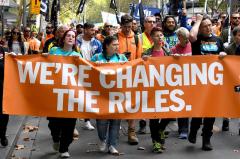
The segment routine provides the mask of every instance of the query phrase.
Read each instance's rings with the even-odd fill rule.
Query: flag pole
[[[230,44],[231,40],[231,17],[230,19],[231,14],[232,2],[232,0],[229,0],[228,11],[229,20],[228,18],[229,22],[228,20],[228,46]]]
[[[4,6],[0,6],[1,8],[1,13],[2,27],[2,38],[4,35]]]
[[[208,0],[205,0],[204,11],[205,15],[207,12],[207,6]]]
[[[139,13],[140,23],[142,31],[144,30],[144,20],[145,18],[143,9],[142,0],[139,0]]]

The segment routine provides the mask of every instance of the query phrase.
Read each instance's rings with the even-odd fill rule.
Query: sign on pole
[[[150,16],[156,14],[154,13],[159,13],[162,11],[158,8],[156,8],[147,6],[143,6],[144,15],[146,16]],[[135,18],[138,22],[140,20],[139,5],[138,3],[136,6],[136,7],[135,11],[133,17],[134,15],[134,20]]]
[[[106,23],[107,22],[115,26],[118,24],[116,17],[116,15],[111,13],[105,12],[102,11],[101,13],[102,15],[103,23]],[[121,13],[120,14],[119,13],[120,17],[126,13],[119,12]]]
[[[9,6],[9,0],[0,0],[0,6]]]
[[[36,14],[36,15],[40,14],[40,7],[41,1],[39,0],[31,0],[30,7],[30,14]]]

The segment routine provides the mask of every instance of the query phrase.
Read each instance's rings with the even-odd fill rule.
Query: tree
[[[214,11],[218,12],[221,11],[226,11],[227,7],[227,3],[226,0],[220,0],[222,1],[216,0],[208,0],[208,1],[207,5],[211,12]],[[200,6],[204,7],[205,1],[206,0],[199,0]]]
[[[61,4],[60,19],[61,22],[66,24],[72,22],[70,21],[75,20],[78,22],[82,22],[83,20],[94,23],[98,23],[102,22],[101,11],[109,12],[114,14],[114,10],[113,10],[109,8],[110,2],[112,0],[87,0],[84,9],[86,13],[84,18],[84,13],[80,14],[81,15],[76,16],[76,12],[80,2],[79,0],[61,0]],[[129,11],[129,4],[132,3],[133,0],[116,0],[117,8],[118,6],[118,11],[126,13],[130,12]],[[154,1],[150,0],[144,0],[143,4],[147,5],[151,5],[156,4]],[[138,3],[138,0],[135,0],[135,3]]]

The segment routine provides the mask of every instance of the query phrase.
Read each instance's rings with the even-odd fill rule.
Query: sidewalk
[[[70,147],[70,154],[72,159],[110,159],[114,158],[133,159],[180,159],[238,159],[240,156],[240,136],[238,136],[238,124],[236,119],[233,119],[230,124],[230,132],[221,132],[220,129],[222,120],[218,119],[216,122],[215,131],[212,141],[213,147],[214,145],[214,150],[209,152],[205,152],[201,150],[201,141],[200,130],[199,133],[197,142],[195,145],[191,144],[186,140],[177,139],[177,126],[175,122],[171,123],[168,128],[171,131],[169,137],[166,141],[166,146],[167,148],[163,154],[155,154],[151,152],[152,145],[151,141],[150,132],[148,128],[148,134],[144,135],[139,135],[140,143],[135,146],[131,146],[127,144],[127,122],[125,121],[122,122],[122,129],[120,133],[120,138],[118,150],[124,154],[118,157],[110,155],[107,153],[101,153],[97,151],[97,146],[98,138],[96,130],[92,131],[84,130],[82,129],[83,121],[78,121],[77,125],[80,135],[79,140],[75,140]],[[14,150],[12,155],[16,158],[23,159],[54,159],[58,158],[59,154],[54,152],[52,148],[52,142],[51,138],[50,133],[47,126],[48,122],[45,118],[29,117],[25,125],[30,125],[39,129],[34,130],[30,132],[22,131],[22,132],[16,145],[24,145],[24,148],[19,150]],[[144,147],[146,150],[138,150],[137,151],[138,147]],[[95,122],[93,119],[92,122],[95,126]]]
[[[19,134],[20,133],[22,129],[22,125],[23,125],[26,119],[25,117],[21,116],[10,116],[7,132],[8,140],[9,140],[9,144],[8,146],[4,148],[0,147],[0,159],[4,159],[9,157],[11,156],[8,156],[11,151],[13,151],[13,144],[14,146],[16,142],[17,142]]]

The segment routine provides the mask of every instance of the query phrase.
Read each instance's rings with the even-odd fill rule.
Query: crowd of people
[[[210,54],[222,56],[231,55],[240,55],[240,12],[234,12],[229,16],[231,23],[231,40],[228,44],[228,29],[225,25],[227,17],[227,13],[221,13],[218,19],[211,19],[210,16],[198,14],[195,21],[190,24],[187,23],[187,15],[186,10],[183,10],[181,19],[179,25],[174,16],[169,15],[162,18],[159,12],[153,16],[146,16],[144,22],[144,29],[142,32],[137,21],[127,14],[122,16],[120,26],[115,26],[107,21],[101,29],[97,28],[92,23],[78,24],[74,29],[66,25],[62,25],[55,29],[51,23],[47,24],[45,34],[33,31],[28,27],[24,27],[23,32],[18,28],[14,27],[11,31],[6,32],[5,37],[1,40],[0,51],[1,62],[0,79],[0,97],[2,102],[3,86],[3,75],[4,57],[5,53],[9,53],[14,56],[20,55],[41,54],[45,56],[51,55],[72,56],[76,58],[81,58],[95,62],[107,63],[108,62],[122,62],[134,60],[140,58],[147,61],[148,57],[175,56],[210,55]],[[70,157],[68,149],[73,140],[73,135],[79,135],[75,127],[77,119],[71,118],[53,118],[48,117],[49,122],[48,126],[51,132],[53,143],[53,149],[60,152],[60,157],[65,158]],[[211,139],[215,118],[192,118],[191,123],[189,118],[177,118],[178,126],[179,139],[187,139],[191,143],[196,143],[198,129],[203,125],[202,134],[202,150],[209,151],[213,149]],[[108,151],[112,154],[118,154],[117,145],[121,123],[121,119],[98,119],[96,122],[96,127],[99,140],[99,150],[103,152]],[[167,134],[165,130],[170,121],[175,119],[150,119],[149,123],[153,147],[153,152],[162,153],[166,148],[164,145]],[[142,118],[139,122],[139,130],[136,130],[136,120],[128,120],[128,143],[131,145],[137,145],[139,141],[136,133],[142,134],[146,133],[147,120]],[[2,146],[8,146],[8,141],[6,137],[6,132],[9,116],[4,114],[0,114],[0,138]],[[228,131],[230,119],[224,117],[222,127],[222,131]],[[94,130],[95,128],[91,123],[91,119],[85,119],[85,128],[89,130]],[[0,111],[2,113],[2,104],[1,102]]]

